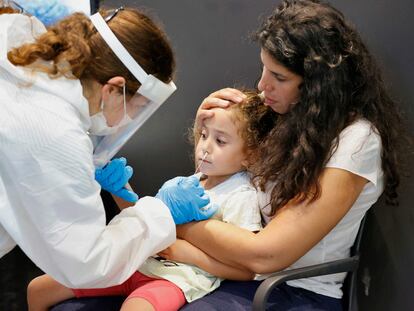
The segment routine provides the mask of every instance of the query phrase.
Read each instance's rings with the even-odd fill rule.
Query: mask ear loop
[[[126,83],[124,83],[123,88],[123,96],[124,112],[124,118],[125,118],[127,114],[126,103]]]

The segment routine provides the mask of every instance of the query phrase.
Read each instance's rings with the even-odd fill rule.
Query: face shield
[[[95,166],[99,167],[104,165],[111,160],[122,147],[146,121],[165,101],[176,89],[175,83],[171,82],[167,84],[161,81],[153,75],[148,75],[138,63],[133,58],[121,43],[116,37],[100,14],[96,13],[90,17],[91,21],[102,37],[114,53],[122,62],[140,83],[141,85],[137,91],[133,96],[126,95],[124,90],[122,96],[118,96],[118,100],[111,99],[103,100],[101,107],[108,126],[117,128],[113,133],[101,137],[96,144],[93,157]]]

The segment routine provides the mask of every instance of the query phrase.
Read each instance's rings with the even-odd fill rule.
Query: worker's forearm
[[[123,210],[125,208],[130,207],[136,204],[131,202],[130,202],[123,199],[111,193],[112,197],[120,210]]]
[[[124,200],[124,199],[117,196],[111,193],[111,195],[120,210],[121,210],[128,207],[134,206],[136,202],[131,202]],[[125,186],[127,189],[132,190],[132,187],[131,187],[128,182]]]

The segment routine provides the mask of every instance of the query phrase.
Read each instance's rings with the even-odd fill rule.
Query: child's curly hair
[[[274,126],[278,115],[269,107],[263,104],[263,99],[260,95],[257,90],[249,89],[238,89],[241,91],[247,96],[245,100],[238,104],[232,104],[227,109],[233,112],[232,114],[232,118],[237,126],[239,134],[244,142],[244,147],[249,165],[248,166],[258,160],[258,155],[257,151],[260,145]],[[194,146],[197,145],[201,132],[200,126],[198,124],[194,124],[193,128],[189,132],[189,140]]]

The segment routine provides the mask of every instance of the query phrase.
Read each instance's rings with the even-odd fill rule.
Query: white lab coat
[[[90,125],[88,106],[79,81],[64,78],[50,79],[46,74],[34,72],[26,68],[13,66],[7,59],[7,50],[28,41],[46,29],[37,19],[15,14],[0,15],[0,258],[17,244],[38,267],[66,286],[79,288],[105,287],[123,282],[150,256],[165,248],[175,241],[175,226],[167,207],[158,199],[150,197],[141,198],[135,206],[124,210],[106,226],[104,209],[100,194],[100,187],[94,178],[94,167],[92,157],[92,143],[86,132]]]

